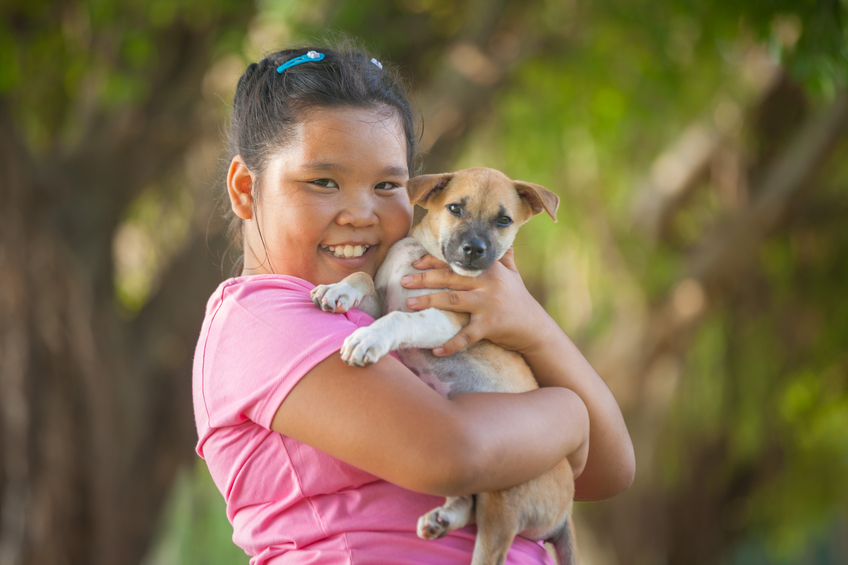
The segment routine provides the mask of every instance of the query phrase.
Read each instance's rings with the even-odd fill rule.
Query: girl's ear
[[[248,168],[239,154],[233,158],[228,171],[227,182],[227,187],[232,209],[239,218],[246,220],[252,219],[253,215],[253,197],[252,192],[254,180],[253,174]]]
[[[407,183],[407,187],[410,203],[419,205],[426,208],[427,200],[444,188],[453,177],[454,173],[421,175],[411,178]]]

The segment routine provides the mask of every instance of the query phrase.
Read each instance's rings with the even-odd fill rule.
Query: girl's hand
[[[407,277],[409,282],[401,281],[406,288],[453,289],[419,297],[407,301],[408,307],[419,310],[431,307],[471,314],[469,323],[454,338],[432,353],[441,356],[450,355],[484,338],[523,355],[540,386],[566,388],[576,393],[585,406],[589,416],[588,454],[585,445],[570,451],[569,460],[577,471],[585,464],[583,472],[576,480],[575,500],[603,500],[629,488],[635,474],[635,459],[632,443],[617,402],[605,383],[569,338],[528,292],[514,264],[512,248],[502,259],[476,278],[465,277],[454,273],[443,263],[428,255],[413,265],[419,269],[433,269]]]
[[[515,265],[511,247],[502,258],[476,278],[455,274],[446,264],[428,254],[412,265],[420,270],[429,269],[403,278],[402,283],[405,288],[452,289],[448,291],[407,299],[407,306],[415,311],[432,307],[443,310],[471,313],[470,321],[457,335],[442,346],[433,350],[435,356],[450,355],[483,339],[487,339],[505,348],[523,353],[535,346],[548,329],[548,324],[555,323],[527,290]]]

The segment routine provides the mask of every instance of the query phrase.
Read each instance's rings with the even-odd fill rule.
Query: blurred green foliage
[[[22,132],[26,134],[31,150],[38,153],[57,140],[73,143],[92,108],[120,108],[141,104],[151,95],[148,79],[160,60],[156,37],[176,24],[204,28],[222,14],[234,13],[242,9],[239,0],[133,0],[117,2],[113,0],[88,0],[77,2],[55,2],[48,0],[28,0],[0,3],[0,93],[11,102]]]
[[[246,563],[248,558],[244,552],[232,543],[232,528],[226,516],[226,504],[214,484],[204,462],[198,460],[193,469],[186,469],[177,478],[162,522],[159,527],[158,542],[144,560],[143,565],[182,565],[187,564],[206,565]]]
[[[114,275],[118,313],[131,320],[149,300],[163,268],[167,263],[164,259],[172,255],[184,245],[188,235],[193,202],[188,192],[177,188],[152,186],[135,198],[126,211],[124,220],[114,236]]]

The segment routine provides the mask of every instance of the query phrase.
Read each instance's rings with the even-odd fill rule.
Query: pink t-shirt
[[[269,429],[277,409],[298,381],[324,358],[337,353],[347,334],[374,321],[358,309],[344,314],[325,313],[312,304],[309,294],[313,284],[280,274],[233,278],[222,283],[210,298],[194,358],[193,381],[194,410],[199,439],[196,452],[205,459],[215,484],[224,496],[235,543],[252,556],[250,564],[469,564],[477,528],[468,526],[439,540],[421,540],[415,533],[417,517],[444,502],[443,498],[411,492],[367,473],[318,450]],[[510,564],[552,563],[541,545],[517,537],[507,558]]]

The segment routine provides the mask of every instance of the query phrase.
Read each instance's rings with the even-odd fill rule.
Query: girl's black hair
[[[329,108],[355,108],[382,109],[396,114],[403,128],[407,147],[407,163],[410,176],[415,176],[415,149],[416,145],[415,116],[407,98],[405,85],[394,68],[386,64],[382,68],[371,61],[372,57],[360,48],[353,47],[348,44],[334,49],[320,46],[310,46],[287,49],[270,54],[259,62],[250,64],[238,82],[233,104],[229,139],[231,159],[239,154],[249,170],[260,179],[271,156],[288,145],[295,134],[297,125],[307,119],[310,110]],[[229,218],[228,233],[232,248],[240,249],[242,242],[243,223],[232,211],[226,198],[225,209]],[[277,68],[287,61],[305,54],[311,50],[324,54],[323,60],[298,64],[278,74]],[[254,183],[254,203],[258,197],[258,183]]]

